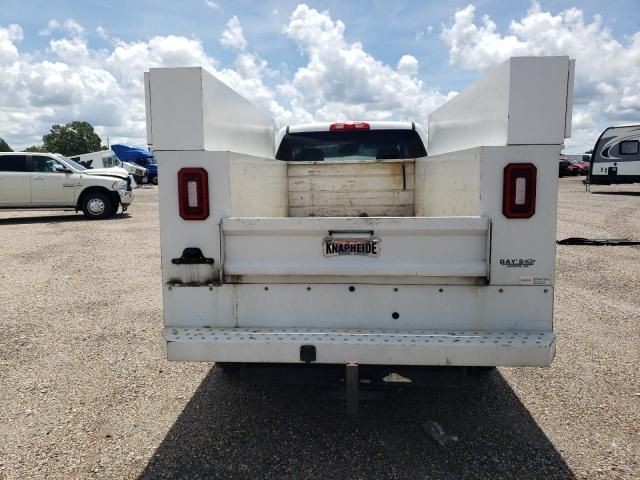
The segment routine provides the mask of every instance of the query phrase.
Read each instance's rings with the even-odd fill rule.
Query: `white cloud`
[[[11,66],[19,57],[18,49],[15,44],[22,41],[23,37],[23,32],[21,27],[16,24],[12,24],[5,28],[0,28],[0,66]]]
[[[69,64],[82,64],[89,61],[89,51],[86,43],[84,39],[77,37],[72,38],[52,39],[49,43],[51,51],[61,60]]]
[[[70,18],[61,23],[58,20],[54,19],[49,20],[46,28],[39,30],[38,35],[41,36],[51,36],[54,32],[59,31],[64,31],[68,33],[73,36],[82,36],[84,33],[84,28],[74,19]]]
[[[206,0],[205,3],[209,8],[216,10],[220,9],[220,8],[219,4],[214,1],[210,0]]]
[[[247,42],[244,36],[243,31],[238,18],[234,16],[226,23],[226,28],[223,32],[219,40],[222,45],[229,48],[242,51],[246,49],[247,45]]]
[[[512,20],[505,34],[500,33],[491,18],[485,15],[477,22],[473,4],[457,11],[449,25],[443,25],[441,36],[449,47],[449,63],[469,69],[483,71],[500,63],[511,56],[526,55],[568,55],[576,60],[575,104],[573,138],[566,143],[577,148],[585,145],[586,138],[610,123],[640,119],[640,31],[625,39],[624,44],[614,38],[600,16],[595,15],[590,22],[585,20],[583,11],[575,7],[563,11],[555,15],[545,10],[535,0],[527,13],[518,21]],[[599,118],[595,125],[585,126],[586,117]],[[596,138],[591,138],[586,145],[593,143]]]
[[[110,40],[106,47],[92,48],[83,26],[71,19],[60,22],[52,19],[46,28],[50,37],[46,51],[22,52],[23,32],[19,25],[0,26],[0,135],[17,148],[39,142],[52,124],[80,119],[92,122],[102,136],[109,135],[113,142],[145,144],[145,126],[143,72],[151,67],[202,66],[272,115],[279,125],[303,122],[352,119],[408,119],[426,123],[427,115],[454,94],[434,90],[418,77],[420,62],[410,54],[402,55],[396,65],[386,64],[367,51],[362,43],[347,40],[345,23],[306,5],[297,5],[282,32],[297,46],[302,57],[301,67],[291,70],[289,65],[271,66],[249,46],[238,18],[234,16],[228,21],[219,41],[222,45],[236,51],[233,66],[220,66],[198,38],[173,35],[157,36],[143,40],[124,41],[111,37],[99,26],[95,33]],[[535,5],[524,17],[511,23],[506,33],[500,33],[489,17],[476,21],[473,5],[458,11],[449,24],[443,27],[442,37],[448,46],[450,63],[481,72],[513,54],[568,54],[578,59],[573,144],[590,149],[604,121],[638,114],[639,102],[640,32],[620,42],[614,39],[598,18],[586,23],[581,11],[573,8],[554,16]],[[601,64],[604,57],[608,68],[586,68]]]
[[[216,60],[206,54],[201,40],[171,35],[153,37],[147,41],[124,42],[115,38],[110,49],[92,49],[83,35],[77,35],[84,30],[70,24],[66,37],[51,39],[46,53],[52,58],[40,62],[36,56],[19,52],[18,45],[22,38],[22,29],[17,25],[0,28],[0,63],[3,73],[0,77],[0,135],[17,148],[40,143],[42,135],[47,132],[53,123],[64,123],[78,119],[90,121],[102,137],[109,135],[112,141],[139,144],[146,144],[143,72],[155,67],[202,66],[277,118],[292,119],[292,113],[277,102],[275,89],[266,86],[263,79],[277,76],[264,61],[251,52],[239,51],[233,68],[218,69]],[[308,119],[303,112],[301,118]]]
[[[417,74],[419,65],[418,60],[414,56],[410,55],[403,55],[400,59],[398,63],[397,68],[398,72],[407,75],[412,76]]]
[[[51,19],[48,23],[46,28],[39,30],[38,35],[41,36],[50,36],[54,31],[59,30],[62,26],[57,20],[53,19]]]
[[[109,37],[107,30],[103,27],[102,26],[98,26],[95,30],[99,37],[100,37],[105,40],[107,40]]]
[[[71,19],[60,22],[52,19],[44,30],[51,38],[45,52],[23,53],[18,48],[23,36],[21,26],[0,27],[0,63],[3,73],[0,77],[0,134],[18,148],[41,142],[41,136],[48,131],[52,123],[63,123],[78,119],[90,121],[101,135],[110,137],[113,142],[145,144],[145,124],[143,72],[155,67],[202,66],[269,113],[279,125],[319,120],[350,119],[412,119],[424,122],[428,113],[448,97],[428,88],[417,76],[418,60],[410,55],[403,55],[395,68],[376,59],[359,42],[349,43],[344,36],[345,26],[340,20],[334,21],[328,14],[300,5],[295,9],[284,32],[295,43],[306,58],[305,65],[291,73],[287,65],[273,69],[257,53],[250,51],[239,20],[235,15],[228,21],[219,41],[222,45],[236,51],[236,57],[232,67],[223,68],[207,53],[200,39],[173,35],[156,36],[146,40],[125,41],[109,37],[104,27],[97,27],[96,34],[111,41],[107,48],[92,48],[82,25]]]
[[[68,19],[64,22],[63,26],[64,30],[65,30],[74,36],[80,36],[84,34],[84,29],[78,22],[73,19]]]
[[[39,61],[37,56],[22,53],[16,48],[23,35],[20,27],[13,25],[7,28],[0,27],[0,62],[3,72],[0,78],[0,136],[10,138],[13,146],[22,147],[41,142],[42,135],[48,131],[52,123],[63,123],[78,119],[90,121],[103,136],[107,134],[116,140],[145,144],[145,127],[143,73],[148,67],[171,66],[191,66],[200,65],[213,70],[216,66],[214,60],[207,56],[200,41],[177,36],[155,37],[146,42],[124,42],[116,40],[111,50],[92,50],[82,35],[84,28],[73,22],[65,22],[67,37],[52,39],[49,44],[50,59]]]
[[[302,4],[294,10],[284,31],[297,45],[302,53],[308,56],[308,63],[296,71],[290,84],[279,90],[291,99],[292,104],[312,113],[316,120],[328,120],[372,118],[376,119],[407,118],[424,123],[428,114],[447,99],[446,95],[428,88],[421,80],[414,76],[418,63],[415,58],[407,55],[401,59],[397,70],[378,60],[368,53],[360,42],[348,43],[344,36],[345,26],[341,20],[334,21],[327,11],[321,12]]]

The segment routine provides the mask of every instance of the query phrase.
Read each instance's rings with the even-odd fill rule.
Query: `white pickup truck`
[[[503,63],[429,116],[428,145],[420,125],[406,122],[340,122],[286,127],[275,137],[272,120],[238,94],[200,68],[152,69],[146,75],[147,138],[164,173],[161,183],[160,206],[164,318],[168,359],[180,361],[207,361],[244,366],[285,365],[313,371],[314,365],[337,366],[352,389],[358,382],[358,365],[385,373],[425,367],[549,366],[555,354],[553,323],[558,155],[570,130],[574,63],[567,57],[519,57]]]
[[[23,152],[0,152],[0,209],[69,209],[82,210],[87,219],[102,219],[115,215],[120,205],[124,213],[134,198],[132,191],[133,180],[126,170],[120,168],[88,169],[59,154]]]

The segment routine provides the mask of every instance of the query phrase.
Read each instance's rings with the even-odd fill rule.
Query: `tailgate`
[[[225,218],[221,224],[223,243],[223,268],[225,281],[236,283],[279,281],[278,277],[287,282],[337,281],[341,279],[352,281],[395,277],[410,282],[433,278],[461,279],[462,284],[489,276],[487,257],[490,223],[487,217],[339,217]]]

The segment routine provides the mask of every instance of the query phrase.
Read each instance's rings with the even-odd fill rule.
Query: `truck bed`
[[[289,162],[287,168],[289,197],[289,217],[334,217],[338,216],[369,217],[409,217],[414,215],[415,163],[414,158],[405,160],[354,160],[303,162]]]

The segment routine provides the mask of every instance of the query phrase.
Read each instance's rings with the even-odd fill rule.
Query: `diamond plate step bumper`
[[[365,365],[517,366],[549,366],[555,355],[556,338],[553,332],[467,331],[399,330],[272,328],[252,328],[166,327],[163,333],[167,343],[168,360],[183,361],[280,363],[300,363],[300,347],[304,345],[315,345],[317,356],[316,363],[337,364],[353,362]]]

